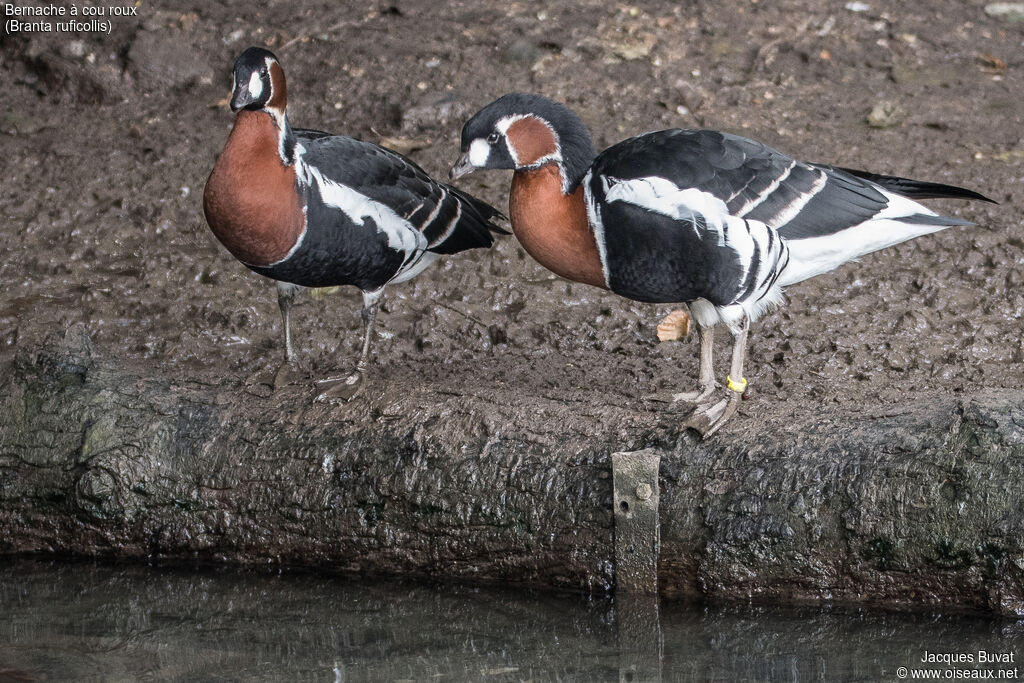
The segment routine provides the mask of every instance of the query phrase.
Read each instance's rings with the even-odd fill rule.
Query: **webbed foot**
[[[272,386],[274,391],[278,391],[289,385],[297,384],[302,379],[302,374],[291,361],[283,361],[277,369],[272,378]]]
[[[313,401],[320,402],[330,401],[339,402],[346,402],[351,400],[361,391],[365,384],[365,372],[357,370],[346,377],[336,378],[329,378],[317,381],[316,386],[318,393]]]
[[[683,426],[694,430],[701,434],[702,438],[707,438],[714,434],[737,411],[741,395],[731,391],[729,396],[716,401],[712,400],[700,404],[686,420]]]
[[[698,391],[684,392],[673,394],[672,399],[675,402],[683,402],[698,406],[706,402],[715,392],[719,385],[715,383],[699,386]]]

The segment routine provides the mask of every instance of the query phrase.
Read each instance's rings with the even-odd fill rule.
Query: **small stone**
[[[432,141],[427,138],[415,138],[388,136],[381,136],[378,143],[380,146],[391,149],[404,155],[407,155],[415,151],[428,148],[432,145]]]
[[[70,59],[80,59],[84,57],[86,53],[86,47],[84,41],[80,40],[72,40],[61,46],[61,55]]]
[[[858,13],[868,11],[870,8],[870,6],[863,2],[855,1],[846,3],[844,7],[848,10],[854,12]]]
[[[691,319],[688,312],[680,309],[670,312],[657,327],[657,335],[660,341],[673,341],[683,339],[689,335]]]
[[[327,286],[329,287],[312,288],[308,291],[311,298],[318,301],[323,300],[330,296],[335,294],[341,290],[341,286]]]
[[[506,46],[499,55],[499,59],[505,63],[519,63],[532,65],[538,61],[543,55],[543,51],[531,41],[524,39],[519,39]]]
[[[1009,23],[1015,23],[1024,22],[1024,3],[999,2],[1001,3],[992,3],[985,6],[984,10],[987,15],[1000,19]]]
[[[640,36],[630,38],[618,44],[612,46],[612,51],[614,55],[624,60],[637,60],[647,58],[650,54],[658,40],[650,33],[646,33]]]
[[[889,101],[883,101],[876,104],[867,117],[867,123],[871,126],[877,128],[883,128],[892,127],[898,125],[902,117],[902,113],[896,105]]]
[[[698,109],[705,99],[702,90],[690,82],[684,79],[677,79],[674,85],[675,90],[682,99],[684,107],[690,111],[694,111]]]

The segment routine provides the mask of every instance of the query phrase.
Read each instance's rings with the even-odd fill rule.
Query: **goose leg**
[[[354,371],[346,377],[340,378],[328,378],[317,382],[318,388],[325,387],[316,397],[315,401],[323,401],[333,399],[348,401],[355,397],[364,386],[369,354],[370,342],[376,316],[383,290],[378,290],[374,292],[363,292],[363,306],[361,315],[364,326],[364,338],[361,356]]]
[[[285,357],[275,374],[273,383],[275,390],[291,383],[294,378],[294,362],[295,358],[290,329],[290,311],[293,305],[296,294],[300,287],[291,283],[276,281],[279,308],[282,316],[285,340]]]
[[[697,407],[684,424],[685,427],[696,429],[705,439],[715,433],[737,410],[747,383],[743,375],[743,371],[749,327],[749,319],[744,317],[738,332],[734,334],[734,340],[730,372],[727,381],[728,396],[718,401],[708,401]]]
[[[713,394],[717,384],[714,379],[712,361],[713,357],[714,325],[702,326],[698,325],[700,347],[699,356],[698,390],[691,392],[682,392],[673,395],[673,401],[682,401],[698,405],[704,402]]]

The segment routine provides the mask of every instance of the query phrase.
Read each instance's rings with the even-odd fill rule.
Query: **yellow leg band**
[[[748,385],[748,382],[746,378],[741,378],[739,383],[735,382],[731,377],[727,375],[727,388],[732,391],[739,393],[743,393]]]

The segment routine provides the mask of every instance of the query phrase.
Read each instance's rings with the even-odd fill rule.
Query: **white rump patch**
[[[845,263],[870,253],[927,234],[932,233],[952,226],[902,222],[900,218],[917,215],[938,215],[933,211],[913,200],[876,188],[888,199],[888,205],[873,217],[863,222],[829,235],[787,240],[791,258],[779,280],[779,285],[786,286],[832,270]]]

